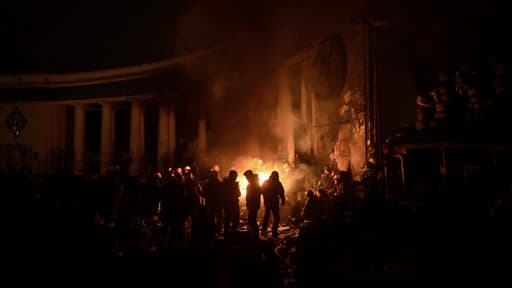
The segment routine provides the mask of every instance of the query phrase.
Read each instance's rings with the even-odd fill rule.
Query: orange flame
[[[238,170],[238,176],[237,180],[239,183],[242,196],[241,195],[241,200],[245,201],[246,189],[248,184],[247,180],[243,174],[247,170],[251,170],[259,175],[259,183],[263,184],[264,181],[268,179],[272,171],[278,171],[280,178],[286,192],[287,184],[287,179],[286,175],[289,169],[288,163],[266,162],[260,159],[248,157],[244,157],[236,160],[231,169]]]

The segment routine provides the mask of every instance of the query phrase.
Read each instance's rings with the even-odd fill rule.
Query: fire
[[[272,171],[278,171],[280,176],[281,181],[285,187],[285,191],[287,185],[286,178],[286,174],[288,171],[289,166],[285,163],[265,162],[261,159],[248,157],[243,157],[245,158],[240,158],[233,163],[232,169],[236,170],[238,174],[237,180],[239,183],[242,196],[241,195],[240,199],[245,202],[246,188],[248,184],[247,180],[243,174],[247,170],[251,170],[258,175],[260,186],[266,180],[268,179]]]
[[[248,184],[248,182],[244,175],[239,176],[241,175],[239,175],[237,179],[238,183],[239,182],[241,193],[243,198],[245,198],[246,192],[246,188]],[[265,180],[267,180],[270,175],[270,173],[273,171],[253,171],[258,174],[259,178],[259,184],[262,185]],[[247,170],[249,169],[246,169],[241,172]]]

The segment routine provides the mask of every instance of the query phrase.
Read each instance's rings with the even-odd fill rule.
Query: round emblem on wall
[[[15,107],[9,114],[6,120],[6,125],[8,129],[11,136],[15,138],[17,138],[21,133],[25,127],[27,123],[27,120],[18,107]]]
[[[347,76],[347,58],[345,45],[340,35],[333,35],[323,39],[320,43],[318,43],[313,56],[310,79],[312,88],[319,99],[332,99],[339,96],[344,87]]]

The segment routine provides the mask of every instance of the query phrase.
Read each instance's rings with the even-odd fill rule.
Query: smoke
[[[294,197],[293,193],[300,192],[298,193],[305,192],[305,190],[312,187],[312,182],[309,178],[314,172],[310,166],[302,164],[300,164],[295,167],[290,167],[286,162],[272,161],[273,160],[266,161],[258,158],[247,156],[242,156],[236,158],[224,172],[227,174],[228,170],[235,170],[238,172],[238,176],[237,180],[239,181],[243,197],[245,194],[245,190],[248,183],[243,174],[247,170],[251,170],[259,176],[260,182],[261,184],[268,179],[272,171],[277,171],[280,176],[280,180],[285,189],[285,194]]]
[[[219,1],[197,1],[190,5],[178,19],[177,28],[177,45],[176,50],[184,54],[208,49],[220,45],[229,45],[226,49],[210,57],[188,64],[185,68],[188,76],[204,87],[202,98],[207,107],[205,113],[208,120],[208,128],[211,132],[208,153],[213,158],[221,157],[234,159],[237,155],[250,155],[259,156],[277,152],[271,147],[276,147],[277,137],[272,130],[277,102],[276,75],[279,65],[278,48],[276,39],[273,3],[265,1],[250,4],[244,1],[223,0]]]
[[[332,32],[351,21],[347,15],[358,15],[356,11],[363,1],[331,1],[327,0],[311,1],[273,1],[269,0],[255,1],[219,0],[191,2],[177,20],[177,38],[175,52],[183,54],[204,50],[221,45],[229,46],[215,55],[186,64],[185,71],[194,82],[204,86],[202,100],[208,122],[209,137],[208,154],[211,161],[224,163],[228,166],[241,155],[261,159],[280,160],[284,158],[278,151],[284,137],[279,133],[277,117],[278,73],[284,61],[320,37]],[[300,147],[308,146],[307,139],[302,140],[297,143]]]

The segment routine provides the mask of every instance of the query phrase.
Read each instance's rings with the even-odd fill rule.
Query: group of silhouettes
[[[235,170],[230,170],[226,178],[220,179],[218,169],[210,169],[205,178],[199,181],[195,179],[192,171],[186,171],[182,174],[172,170],[168,175],[157,179],[161,197],[159,197],[160,215],[163,223],[168,229],[171,242],[181,241],[187,235],[183,235],[183,225],[190,223],[192,237],[211,240],[228,233],[240,230],[240,201],[241,193],[240,184],[237,180],[239,173]],[[261,186],[258,174],[249,169],[243,173],[248,182],[245,203],[248,213],[248,231],[251,236],[258,237],[268,237],[269,216],[273,215],[274,221],[271,228],[272,237],[277,237],[280,220],[279,205],[285,205],[285,192],[277,171],[273,171],[267,180],[265,180]],[[257,217],[263,199],[264,215],[260,227],[258,226]]]

